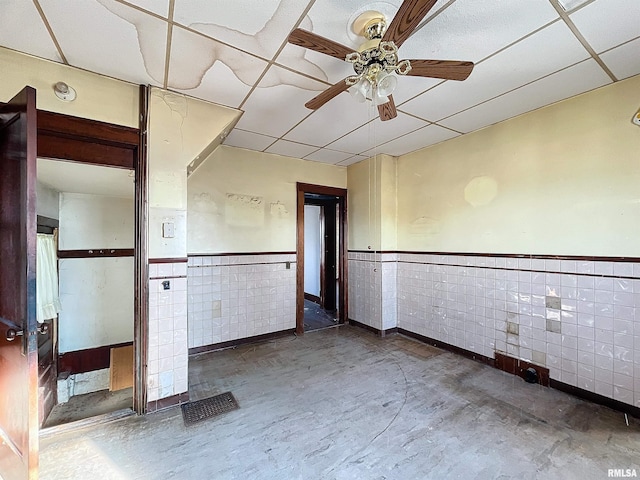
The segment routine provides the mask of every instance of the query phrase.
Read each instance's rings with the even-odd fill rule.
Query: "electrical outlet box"
[[[175,226],[173,222],[164,222],[162,225],[162,232],[163,238],[174,238],[175,236]]]
[[[170,281],[168,280],[166,280],[162,282],[163,291],[164,290],[170,290]]]

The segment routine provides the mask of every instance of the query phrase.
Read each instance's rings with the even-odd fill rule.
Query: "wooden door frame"
[[[146,366],[148,347],[148,224],[148,184],[147,131],[149,88],[141,84],[139,93],[140,109],[140,128],[134,128],[52,112],[37,110],[37,151],[38,157],[78,162],[95,165],[129,169],[135,171],[135,189],[134,200],[135,204],[134,287],[134,384],[133,409],[138,414],[146,414],[147,402]]]
[[[304,217],[305,193],[334,196],[338,197],[339,221],[339,253],[337,261],[339,280],[339,296],[337,300],[338,310],[338,320],[340,324],[346,323],[348,318],[348,277],[347,246],[347,189],[302,183],[297,182],[297,216],[296,269],[296,335],[304,335]]]

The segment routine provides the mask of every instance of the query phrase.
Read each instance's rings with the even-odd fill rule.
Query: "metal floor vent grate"
[[[239,405],[231,392],[225,392],[225,393],[204,399],[186,403],[181,406],[183,416],[184,424],[188,426],[239,408]]]

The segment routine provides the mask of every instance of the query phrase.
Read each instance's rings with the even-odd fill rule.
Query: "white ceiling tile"
[[[69,63],[74,66],[135,83],[144,84],[163,85],[164,75],[167,28],[166,23],[152,16],[113,0],[73,1],[73,7],[61,8],[57,0],[40,0],[41,5]]]
[[[600,55],[601,58],[619,80],[635,75],[640,74],[640,42],[640,38],[634,40]]]
[[[585,59],[590,55],[563,22],[557,22],[533,35],[519,42],[491,58],[477,65],[467,80],[460,82],[447,81],[403,105],[402,110],[432,121],[440,120],[472,106]]]
[[[329,148],[356,154],[364,151],[368,151],[376,145],[387,142],[399,136],[425,126],[427,122],[399,112],[397,117],[389,121],[382,122],[379,118],[363,126],[332,143],[327,146]]]
[[[443,80],[430,78],[406,76],[398,76],[398,84],[396,89],[393,94],[397,106],[413,98],[431,88],[443,82]]]
[[[267,62],[222,44],[176,26],[173,31],[169,71],[168,88],[210,101],[233,107],[238,107],[267,66]]]
[[[319,148],[285,140],[279,140],[266,150],[267,153],[272,153],[297,158],[302,158],[317,150]]]
[[[640,0],[597,0],[574,13],[569,16],[573,22],[594,50],[599,53],[632,39],[640,36]]]
[[[256,133],[235,128],[231,132],[225,139],[223,143],[229,146],[244,148],[257,151],[263,151],[277,139]]]
[[[440,122],[444,126],[463,132],[469,132],[558,101],[599,87],[611,82],[610,78],[592,58],[574,66],[551,75],[482,104],[460,113]]]
[[[324,148],[316,151],[306,156],[304,160],[309,160],[316,161],[324,163],[335,164],[339,163],[353,156],[349,153],[340,152]]]
[[[339,166],[348,166],[359,162],[367,159],[370,157],[359,155],[355,155],[337,164]]]
[[[296,74],[279,67],[272,66],[267,74],[242,107],[245,112],[238,123],[238,127],[247,130],[259,132],[277,137],[281,136],[312,112],[303,105],[327,86]],[[271,85],[276,77],[285,78],[290,84],[262,87],[263,84]]]
[[[362,44],[364,39],[351,31],[351,25],[358,15],[368,10],[377,10],[385,15],[389,24],[391,22],[403,0],[372,1],[368,0],[316,0],[308,14],[312,26],[301,26],[303,28],[347,46],[356,49]],[[449,0],[438,0],[426,18],[428,18],[439,10]]]
[[[563,9],[567,12],[568,12],[576,8],[590,0],[558,0],[558,2]]]
[[[262,0],[258,3],[254,0],[235,0],[231,2],[224,2],[224,6],[209,0],[175,0],[174,20],[181,24],[266,59],[271,59],[284,42],[306,7],[306,2],[295,0]]]
[[[19,51],[58,62],[62,60],[48,31],[39,13],[31,1],[12,0],[3,2],[0,6],[0,45]]]
[[[394,156],[400,156],[443,141],[459,136],[459,134],[448,129],[435,125],[430,125],[372,149],[361,154],[370,157],[379,154],[386,154]]]
[[[169,7],[169,0],[127,0],[128,2],[146,10],[154,13],[166,18],[168,17]]]
[[[324,82],[327,82],[332,84],[354,73],[351,65],[345,61],[294,45],[288,43],[276,59],[277,64],[283,65]]]
[[[364,39],[355,35],[350,30],[350,18],[355,19],[359,12],[367,10],[378,10],[390,17],[394,16],[401,3],[401,0],[388,0],[384,2],[374,2],[359,0],[316,0],[308,14],[312,26],[301,27],[351,48],[357,49]]]
[[[414,34],[400,49],[400,58],[406,58],[471,61],[477,62],[559,17],[558,14],[548,0],[529,0],[523,1],[485,0],[480,2],[476,0],[458,0]]]
[[[347,92],[340,94],[315,111],[312,115],[285,136],[286,139],[321,147],[334,141],[378,116],[377,108],[369,102],[362,104],[355,101]],[[308,97],[306,101],[312,98]]]

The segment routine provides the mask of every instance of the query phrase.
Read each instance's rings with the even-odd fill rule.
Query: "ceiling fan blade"
[[[315,110],[319,108],[339,94],[345,91],[349,88],[344,79],[330,87],[322,92],[318,95],[306,103],[305,106],[310,109]]]
[[[379,115],[381,121],[385,121],[390,120],[397,117],[397,112],[396,108],[395,103],[391,95],[388,97],[390,101],[382,105],[378,105],[378,109]]]
[[[352,53],[353,49],[311,32],[299,28],[292,31],[287,39],[289,43],[313,50],[339,59],[344,60],[348,54]]]
[[[409,60],[412,69],[406,75],[413,76],[428,77],[452,80],[465,80],[470,74],[474,67],[474,63],[465,61],[428,60]]]
[[[384,41],[393,41],[398,48],[403,44],[426,15],[434,6],[437,0],[405,0],[396,14],[393,20],[387,29],[382,39]]]

